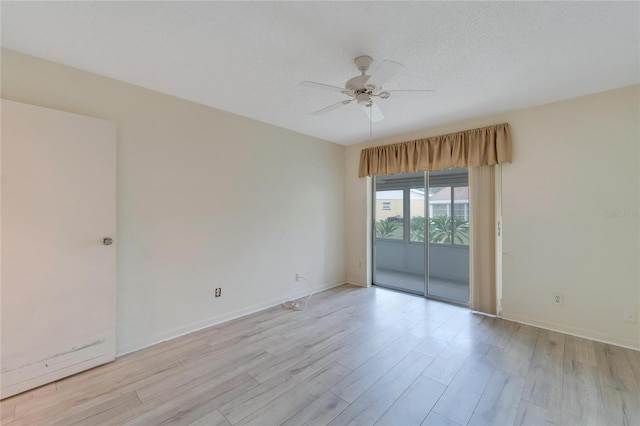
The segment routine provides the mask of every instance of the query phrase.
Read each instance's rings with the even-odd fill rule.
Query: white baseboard
[[[362,287],[368,287],[370,286],[366,283],[361,282],[357,280],[355,280],[347,279],[346,283]]]
[[[501,315],[502,320],[503,319],[553,331],[571,335],[577,337],[589,339],[603,343],[623,347],[634,350],[640,350],[640,342],[629,340],[616,338],[604,333],[563,324],[559,324],[541,319],[529,317],[511,313]]]
[[[122,356],[184,335],[239,318],[248,315],[279,305],[285,300],[298,299],[309,295],[308,289],[291,294],[283,295],[281,297],[246,307],[227,313],[213,317],[156,335],[143,342],[128,344],[117,347],[116,353],[116,357]],[[314,287],[314,293],[318,293],[347,283],[348,282],[343,281]]]

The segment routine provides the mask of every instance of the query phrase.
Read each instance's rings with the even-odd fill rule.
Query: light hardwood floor
[[[15,425],[129,424],[256,425],[358,424],[395,425],[544,425],[640,425],[640,352],[475,314],[459,307],[379,288],[363,288],[345,285],[313,296],[306,311],[296,312],[278,307],[144,349],[114,362],[1,401],[2,424]]]

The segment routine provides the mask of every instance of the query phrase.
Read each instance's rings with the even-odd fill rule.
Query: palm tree
[[[425,216],[416,216],[411,218],[410,223],[410,241],[419,242],[424,242],[425,234]]]
[[[454,216],[453,228],[454,244],[458,244],[469,245],[469,225],[468,221],[455,217]]]
[[[456,217],[452,217],[447,215],[442,215],[429,219],[429,239],[431,243],[451,244],[452,230],[453,234],[454,244],[468,244],[468,222]]]
[[[399,223],[394,221],[385,220],[381,220],[376,223],[376,238],[388,238],[392,237],[393,233],[399,228]]]

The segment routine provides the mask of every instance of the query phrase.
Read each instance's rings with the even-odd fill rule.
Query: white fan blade
[[[380,121],[385,118],[384,117],[380,109],[376,103],[372,102],[370,107],[366,106],[363,106],[363,108],[368,117],[370,122],[376,122]]]
[[[320,83],[308,81],[303,81],[299,83],[300,85],[317,89],[328,91],[338,92],[343,93],[348,92],[347,89],[335,86],[328,85]]]
[[[385,83],[398,72],[399,72],[403,65],[397,62],[392,61],[388,60],[385,60],[379,64],[375,71],[367,81],[365,86],[374,86],[377,88],[381,87]]]
[[[420,99],[426,99],[430,98],[434,96],[436,92],[435,90],[387,90],[391,97],[402,96],[403,98]]]
[[[321,115],[331,111],[339,108],[350,103],[353,100],[347,100],[340,102],[321,109],[310,114],[312,115]]]

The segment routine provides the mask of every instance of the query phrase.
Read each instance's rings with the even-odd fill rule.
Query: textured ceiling
[[[391,98],[378,102],[386,119],[373,125],[373,137],[383,137],[471,118],[564,99],[638,83],[640,79],[640,19],[639,2],[210,2],[1,2],[1,46],[235,113],[292,130],[342,144],[350,144],[369,139],[369,120],[355,103],[318,117],[309,113],[345,99],[344,95],[298,86],[299,81],[309,80],[340,86],[358,73],[352,58],[365,54],[375,59],[372,69],[382,58],[404,63],[402,71],[386,84],[385,89],[436,89],[436,95],[424,100]]]

